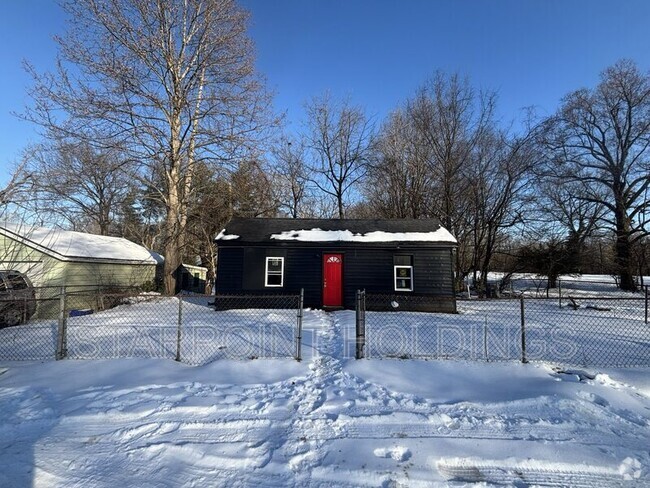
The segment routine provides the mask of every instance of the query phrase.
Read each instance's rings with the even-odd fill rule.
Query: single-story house
[[[97,294],[93,297],[93,290],[116,290],[134,287],[153,288],[163,261],[161,256],[123,238],[94,235],[85,233],[37,227],[21,224],[1,223],[0,228],[0,269],[20,271],[28,277],[36,289],[37,298],[42,300],[59,295],[60,288],[64,285],[70,296],[70,305],[74,308],[96,309],[101,306],[97,302]],[[52,314],[45,308],[54,308],[56,304],[50,303],[51,307],[45,307],[43,301],[37,311],[37,316],[44,317]]]
[[[456,312],[453,284],[453,256],[457,240],[435,219],[392,219],[388,220],[360,219],[341,220],[337,219],[234,218],[217,237],[218,257],[216,284],[216,295],[293,294],[304,289],[304,306],[315,308],[355,308],[355,291],[363,289],[368,293],[404,298],[397,304],[395,299],[388,299],[385,305],[373,304],[374,309],[398,305],[400,310],[416,310]]]

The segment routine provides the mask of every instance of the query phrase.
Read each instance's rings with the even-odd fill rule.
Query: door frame
[[[340,251],[323,251],[321,261],[322,265],[321,272],[321,301],[323,308],[335,308],[344,306],[344,253]],[[325,274],[327,265],[326,261],[329,256],[338,256],[341,261],[340,268],[341,272],[340,281],[340,305],[325,305]]]

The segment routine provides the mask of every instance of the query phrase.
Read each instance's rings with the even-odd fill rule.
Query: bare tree
[[[141,186],[130,184],[129,192],[122,201],[120,206],[117,210],[116,234],[138,243],[149,249],[162,249],[161,239],[163,233],[164,215],[164,207],[157,199],[153,198],[151,192]]]
[[[231,207],[232,216],[249,218],[266,217],[273,217],[277,214],[278,204],[274,197],[270,173],[264,169],[259,161],[255,160],[252,160],[241,163],[239,167],[230,175]]]
[[[477,93],[466,79],[457,74],[448,75],[439,72],[421,86],[412,99],[408,100],[404,107],[395,111],[381,129],[374,146],[373,157],[364,186],[364,194],[371,209],[382,217],[413,218],[435,217],[458,238],[459,244],[456,254],[456,279],[459,286],[469,273],[490,262],[494,244],[486,244],[485,235],[495,235],[483,227],[488,224],[484,214],[486,206],[491,205],[485,196],[476,192],[497,181],[488,181],[488,172],[497,170],[480,163],[487,158],[499,161],[498,166],[502,170],[508,158],[493,142],[498,134],[493,116],[496,95],[492,93]],[[501,217],[496,228],[503,229],[505,220]],[[508,200],[502,204],[510,210]],[[485,177],[482,182],[477,179],[481,174]]]
[[[108,235],[116,230],[114,226],[117,212],[129,194],[131,180],[123,156],[117,151],[102,151],[85,144],[75,144],[64,142],[57,142],[51,145],[42,144],[30,151],[29,163],[26,169],[32,176],[32,200],[35,211],[40,214],[53,214],[62,218],[77,230],[83,230],[104,235]],[[80,228],[85,224],[86,228]]]
[[[455,73],[450,75],[438,72],[419,89],[414,98],[407,103],[407,112],[427,149],[428,167],[431,183],[429,216],[438,218],[447,229],[455,235],[459,243],[456,255],[456,278],[458,287],[470,271],[478,266],[475,249],[471,245],[476,239],[476,226],[469,217],[476,211],[471,206],[476,204],[470,197],[472,191],[471,168],[475,161],[478,144],[495,125],[493,114],[496,97],[492,92],[483,93],[475,91],[468,80]]]
[[[589,238],[593,236],[598,227],[598,223],[604,212],[604,206],[598,202],[593,202],[586,198],[583,186],[578,182],[570,182],[560,185],[553,181],[545,180],[539,189],[537,203],[543,219],[548,223],[560,225],[559,233],[566,236],[568,240],[575,240],[577,244],[582,244]]]
[[[35,83],[31,93],[34,103],[24,116],[44,127],[47,138],[69,137],[105,148],[118,146],[127,150],[131,160],[143,164],[139,175],[143,184],[148,184],[164,208],[165,289],[169,294],[175,290],[176,269],[180,265],[197,162],[215,163],[238,160],[249,152],[272,121],[269,116],[270,100],[254,70],[253,46],[246,34],[248,15],[230,0],[65,0],[64,7],[69,15],[70,27],[65,37],[59,39],[59,60],[57,73],[40,75],[30,67]]]
[[[620,288],[631,291],[636,289],[632,251],[634,243],[648,235],[648,211],[650,204],[649,184],[650,156],[650,77],[642,73],[633,62],[624,60],[603,71],[600,82],[594,89],[581,89],[566,96],[558,112],[546,121],[547,130],[544,141],[551,154],[553,173],[557,181],[579,182],[585,190],[580,199],[601,205],[607,210],[600,221],[614,232],[616,240],[615,246]]]
[[[0,188],[0,217],[6,216],[6,214],[12,205],[23,206],[26,199],[26,193],[31,186],[32,182],[32,175],[24,169],[25,165],[22,163],[16,167],[9,180],[4,187]]]
[[[373,133],[373,127],[362,108],[352,105],[347,101],[336,101],[328,94],[310,100],[306,107],[309,127],[309,143],[315,157],[315,162],[311,168],[316,176],[313,180],[318,189],[334,199],[340,220],[345,218],[345,210],[349,203],[350,193],[364,174]]]
[[[461,225],[466,211],[462,208],[467,192],[467,183],[464,170],[471,164],[476,146],[487,131],[494,127],[493,113],[496,96],[492,93],[476,93],[467,79],[457,74],[448,75],[438,72],[419,89],[416,95],[407,105],[407,111],[427,149],[431,179],[435,186],[436,199],[432,201],[431,213],[440,219],[444,226],[459,237],[462,232]]]
[[[473,228],[471,235],[473,239],[473,270],[480,272],[474,279],[479,293],[483,294],[487,291],[488,275],[494,257],[502,240],[507,239],[507,231],[524,222],[524,200],[532,189],[531,180],[531,168],[541,160],[532,132],[521,136],[509,136],[502,131],[485,132],[477,144],[473,164],[465,168],[470,191],[467,197],[471,202],[470,222]]]
[[[542,176],[536,183],[534,203],[530,209],[532,216],[528,220],[527,233],[534,241],[525,249],[529,257],[539,257],[537,269],[546,271],[537,271],[548,277],[547,288],[555,288],[560,274],[582,273],[585,246],[588,240],[598,236],[598,224],[604,212],[604,207],[600,204],[585,200],[583,185],[579,182],[566,182],[558,185],[556,181]]]
[[[292,140],[284,137],[273,150],[274,165],[272,177],[274,184],[279,209],[285,212],[292,218],[298,218],[304,216],[306,211],[307,201],[310,197],[309,186],[309,174],[305,163],[306,153],[306,148],[303,140]]]
[[[429,149],[413,122],[403,110],[399,109],[390,115],[387,122],[383,125],[375,142],[373,154],[364,183],[364,193],[370,209],[378,216],[385,218],[422,218],[430,214],[431,202],[432,175],[429,166]]]

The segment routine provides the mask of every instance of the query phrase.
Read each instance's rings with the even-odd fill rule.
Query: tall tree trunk
[[[631,245],[629,237],[629,232],[617,228],[616,243],[616,260],[620,283],[620,288],[625,291],[636,291],[637,289],[634,277],[633,263],[631,257]]]
[[[175,116],[171,122],[171,145],[169,153],[169,168],[166,175],[167,191],[165,228],[166,232],[164,274],[165,294],[172,295],[176,293],[177,283],[177,271],[182,262],[182,254],[185,228],[183,214],[182,190],[184,186],[184,180],[181,174],[180,133],[180,116]]]
[[[109,235],[110,227],[109,221],[107,219],[101,218],[99,222],[99,227],[100,235],[104,236],[108,236]]]
[[[631,248],[632,244],[630,240],[630,224],[625,207],[622,203],[623,197],[616,197],[617,202],[615,215],[616,225],[616,245],[615,243],[617,269],[620,282],[620,288],[625,291],[636,291],[637,289],[634,277],[634,272]]]
[[[559,276],[558,272],[556,270],[554,271],[550,271],[548,272],[547,281],[547,290],[557,288],[557,284]]]
[[[165,244],[164,257],[164,285],[166,294],[171,295],[176,294],[177,269],[182,263],[183,233],[185,229],[181,227],[182,221],[180,211],[180,199],[178,193],[178,186],[170,187],[168,199],[165,226],[167,233]]]
[[[480,273],[478,281],[476,285],[476,290],[480,298],[484,298],[488,297],[488,274],[489,266],[485,260],[480,267]]]
[[[484,252],[483,258],[480,265],[480,277],[478,289],[480,297],[488,297],[488,274],[491,267],[491,261],[494,255],[494,251],[496,246],[496,242],[498,229],[492,228],[488,226],[486,233]]]

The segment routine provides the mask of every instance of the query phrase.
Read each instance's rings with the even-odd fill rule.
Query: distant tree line
[[[248,14],[232,0],[76,0],[63,3],[71,22],[66,36],[60,38],[56,72],[42,73],[27,65],[34,81],[30,90],[32,102],[21,116],[42,128],[42,141],[26,150],[23,164],[1,196],[5,209],[10,202],[26,211],[32,221],[106,235],[121,235],[164,254],[166,292],[175,290],[175,270],[182,261],[209,267],[209,288],[215,278],[215,236],[231,217],[436,218],[459,239],[455,265],[458,288],[468,279],[484,294],[489,271],[526,271],[547,275],[551,287],[560,274],[595,272],[615,275],[622,290],[636,291],[641,276],[649,273],[648,224],[650,149],[650,76],[626,59],[604,70],[596,87],[579,89],[564,96],[556,113],[542,118],[529,111],[524,119],[506,124],[496,116],[497,93],[478,90],[461,74],[436,72],[381,121],[350,100],[323,93],[306,101],[303,128],[290,131],[271,107],[272,96],[254,69],[253,47],[246,33]]]

